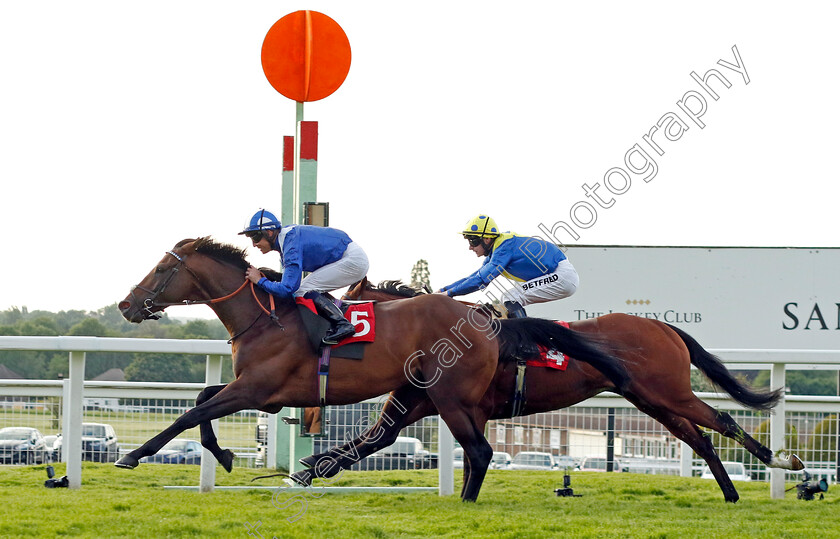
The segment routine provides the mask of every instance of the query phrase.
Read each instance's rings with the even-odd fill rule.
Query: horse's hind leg
[[[721,461],[709,437],[694,424],[692,420],[681,416],[666,407],[658,407],[641,400],[635,395],[624,395],[642,411],[658,421],[667,428],[670,432],[690,446],[708,465],[724,495],[725,501],[734,503],[738,501],[739,496]]]
[[[804,465],[796,454],[785,457],[781,457],[752,437],[741,428],[727,412],[716,411],[716,418],[715,425],[708,426],[724,435],[735,440],[762,462],[769,467],[779,468],[797,471],[803,469]]]
[[[210,451],[227,472],[231,472],[235,454],[229,450],[223,450],[219,445],[210,420],[200,423],[201,442],[203,447]],[[219,385],[209,386],[202,390],[196,398],[196,406],[200,405],[208,400],[225,388],[227,384],[221,384]]]
[[[667,407],[674,413],[682,415],[698,425],[715,430],[721,434],[736,441],[768,467],[781,468],[795,471],[803,469],[804,465],[798,456],[781,457],[749,435],[728,413],[716,410],[698,398],[694,397],[690,402]]]
[[[384,406],[377,422],[356,438],[338,447],[334,447],[324,453],[313,455],[300,459],[301,463],[311,468],[291,474],[291,478],[301,484],[310,485],[314,478],[329,478],[350,467],[357,462],[377,451],[394,443],[402,428],[422,418],[438,412],[424,391],[412,385],[408,385],[393,392]]]
[[[724,496],[725,501],[734,503],[738,501],[739,496],[716,451],[708,435],[690,421],[681,417],[673,416],[670,422],[662,422],[669,430],[686,443],[705,461],[716,480]]]

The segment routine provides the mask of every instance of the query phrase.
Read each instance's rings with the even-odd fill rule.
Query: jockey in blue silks
[[[312,300],[319,315],[330,322],[331,327],[323,339],[324,344],[335,344],[355,333],[354,327],[343,315],[336,305],[322,294],[344,287],[359,281],[367,274],[369,263],[367,253],[344,232],[335,228],[305,225],[289,225],[284,227],[274,214],[262,208],[254,214],[246,228],[238,234],[245,234],[264,255],[272,250],[279,251],[284,271],[281,281],[269,281],[254,266],[246,269],[246,277],[267,292],[282,298],[301,297]],[[302,278],[303,272],[310,272],[307,276]]]
[[[508,311],[508,318],[526,317],[524,305],[551,301],[568,297],[576,291],[579,283],[578,273],[557,245],[535,237],[522,236],[507,232],[501,233],[493,219],[485,215],[479,215],[468,222],[466,227],[461,233],[469,243],[469,249],[479,256],[486,257],[480,270],[439,290],[450,296],[464,295],[482,289],[500,274],[515,282],[515,286],[503,294],[504,304]]]

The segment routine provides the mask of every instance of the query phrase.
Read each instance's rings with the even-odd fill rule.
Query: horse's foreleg
[[[461,495],[463,501],[476,501],[492,457],[493,452],[492,448],[483,435],[483,421],[480,427],[475,418],[463,411],[441,414],[442,419],[446,421],[454,437],[461,445],[464,450],[464,482]]]
[[[249,395],[247,390],[239,390],[235,383],[230,384],[204,403],[193,408],[182,415],[170,426],[138,448],[130,452],[115,463],[116,466],[126,468],[134,468],[138,465],[141,458],[155,454],[168,442],[185,430],[215,419],[229,415],[244,409],[254,408],[258,406]]]
[[[441,419],[445,421],[454,437],[464,449],[464,483],[462,487],[461,497],[463,501],[476,501],[492,457],[493,451],[483,434],[483,429],[486,422],[486,414],[476,406],[466,406],[456,405],[445,400],[446,391],[442,389],[432,396],[440,413]],[[428,391],[432,395],[433,389]]]
[[[409,385],[392,392],[384,406],[377,422],[353,440],[339,447],[333,447],[327,452],[302,458],[299,462],[311,468],[291,474],[292,479],[301,484],[310,485],[314,477],[323,478],[332,477],[375,452],[392,444],[402,428],[422,418],[436,413],[436,409],[422,389]]]
[[[201,442],[203,447],[210,451],[227,472],[231,472],[233,461],[235,456],[233,452],[229,450],[223,450],[219,445],[210,420],[200,423]],[[226,387],[227,383],[218,385],[209,386],[202,390],[196,398],[196,406],[200,405],[207,401]]]
[[[460,496],[463,500],[469,483],[470,473],[470,460],[464,451],[463,460],[462,488]]]

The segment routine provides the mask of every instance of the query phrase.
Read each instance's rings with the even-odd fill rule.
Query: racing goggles
[[[469,236],[465,235],[465,240],[466,238],[468,242],[471,247],[476,247],[481,244],[482,244],[482,238],[478,236]]]

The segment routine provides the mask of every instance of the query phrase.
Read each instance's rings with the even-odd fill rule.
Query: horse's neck
[[[226,328],[232,337],[242,333],[254,325],[264,315],[274,315],[282,325],[286,325],[290,316],[295,312],[293,300],[280,300],[276,298],[272,304],[270,295],[251,283],[245,283],[244,288],[234,295],[222,301],[215,302],[209,305]],[[213,283],[213,290],[206,290],[214,299],[223,298],[229,295],[243,284],[242,280],[237,280],[232,277],[220,278],[216,276],[211,276],[203,280],[207,283]]]

